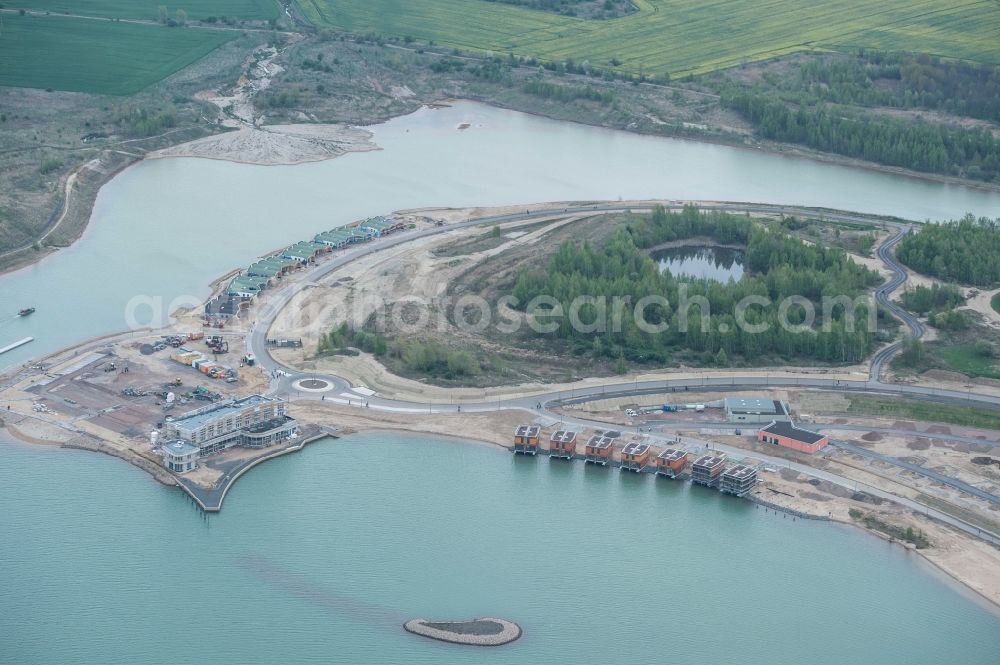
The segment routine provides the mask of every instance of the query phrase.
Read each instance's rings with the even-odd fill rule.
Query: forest
[[[930,287],[918,285],[911,289],[907,289],[901,294],[900,301],[905,308],[918,314],[926,314],[933,311],[950,310],[965,303],[965,299],[959,288],[952,284],[941,285],[934,283]]]
[[[582,18],[613,18],[633,12],[636,8],[630,0],[487,0],[485,1],[513,5],[533,9],[553,12],[569,16],[578,16]]]
[[[959,220],[946,223],[922,225],[918,232],[908,234],[897,246],[896,253],[900,261],[917,272],[944,280],[982,287],[989,287],[1000,284],[1000,220],[982,218],[976,219],[970,214]]]
[[[722,105],[738,112],[750,122],[759,136],[771,140],[801,144],[814,149],[925,172],[959,176],[990,182],[1000,181],[1000,140],[982,123],[961,121],[964,117],[1000,123],[1000,66],[942,60],[928,55],[861,50],[856,56],[828,55],[801,58],[782,70],[763,69],[758,77],[741,77],[740,70],[707,77],[704,83],[720,94]],[[936,112],[923,115],[920,111]]]
[[[738,112],[749,120],[760,137],[771,140],[805,145],[818,150],[924,172],[962,176],[987,182],[1000,181],[1000,141],[986,128],[966,128],[922,121],[895,118],[839,108],[831,109],[824,106],[794,108],[770,95],[744,91],[730,91],[722,96],[722,104]]]
[[[852,262],[844,251],[806,244],[781,230],[764,228],[743,217],[689,207],[673,214],[659,208],[650,215],[634,219],[599,247],[568,242],[560,246],[543,269],[522,269],[512,293],[522,306],[537,296],[553,296],[567,312],[571,302],[581,296],[630,298],[632,304],[647,296],[665,296],[670,305],[648,307],[645,320],[654,325],[669,324],[667,329],[656,333],[641,330],[631,316],[622,317],[620,332],[609,326],[605,332],[593,333],[576,331],[566,317],[559,317],[555,336],[572,352],[639,362],[667,363],[676,354],[688,350],[712,355],[717,365],[729,365],[738,359],[753,365],[766,356],[783,360],[804,359],[839,363],[860,361],[871,352],[875,333],[867,328],[867,304],[856,309],[857,324],[853,332],[846,324],[842,307],[824,313],[820,304],[822,296],[860,296],[880,280],[878,274]],[[694,280],[683,285],[668,272],[661,273],[643,249],[664,241],[706,236],[725,243],[746,241],[746,275],[738,282],[727,284],[709,280]],[[803,297],[815,305],[816,317],[811,326],[803,325],[801,330],[785,329],[779,322],[778,304],[790,295]],[[746,324],[767,326],[765,332],[742,330],[735,317],[738,302],[750,295],[766,297],[770,304],[746,309]],[[679,304],[685,287],[688,301],[703,296],[709,305],[704,315],[696,304],[687,311]],[[794,325],[804,324],[804,309],[795,305],[787,311],[787,320]],[[599,314],[596,305],[584,305],[579,314],[582,321],[591,321]]]
[[[480,369],[478,360],[468,351],[451,349],[436,341],[421,341],[414,339],[389,339],[374,330],[355,330],[345,322],[321,337],[317,350],[319,355],[357,355],[356,349],[370,353],[386,362],[398,363],[404,370],[426,376],[451,380],[478,374]]]
[[[1000,122],[1000,67],[957,61],[944,61],[926,54],[892,53],[877,51],[861,51],[857,57],[823,56],[806,59],[801,65],[786,76],[765,73],[763,77],[768,85],[773,87],[781,99],[790,103],[811,105],[821,102],[869,107],[884,107],[934,110],[966,117]]]

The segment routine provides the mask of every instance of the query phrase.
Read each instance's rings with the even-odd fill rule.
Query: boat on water
[[[30,315],[35,312],[35,308],[33,307],[29,307],[27,308],[21,309],[18,314],[18,316],[24,317]]]

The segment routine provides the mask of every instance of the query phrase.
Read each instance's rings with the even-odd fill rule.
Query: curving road
[[[429,413],[482,412],[509,409],[525,409],[553,422],[566,421],[566,417],[551,411],[556,406],[602,398],[680,392],[692,389],[759,389],[763,387],[807,387],[833,390],[874,392],[955,404],[974,404],[1000,408],[1000,397],[971,392],[886,383],[880,379],[886,363],[902,348],[902,340],[885,346],[873,355],[869,375],[866,380],[842,380],[817,377],[771,376],[768,371],[758,375],[704,376],[697,378],[618,382],[558,391],[540,390],[534,394],[479,401],[475,400],[440,404],[395,400],[356,392],[349,381],[336,375],[302,371],[283,364],[271,356],[266,342],[269,329],[284,306],[303,288],[322,280],[326,275],[361,258],[418,239],[468,227],[580,214],[652,210],[656,203],[591,203],[517,213],[479,217],[439,227],[432,227],[385,238],[349,250],[319,264],[292,282],[269,292],[247,337],[247,347],[255,354],[261,367],[272,374],[271,394],[300,399],[326,399],[335,403],[364,404],[368,408],[401,413]],[[696,203],[701,209],[748,213],[820,216],[827,220],[860,223],[896,229],[878,249],[877,254],[892,276],[874,291],[876,302],[907,325],[910,337],[919,338],[925,333],[921,322],[891,300],[891,295],[907,281],[907,272],[895,259],[893,249],[911,229],[910,224],[897,220],[813,208],[748,203],[663,201],[666,209],[679,209],[688,203]],[[908,499],[866,487],[870,493],[889,499],[999,545],[1000,539],[956,518]],[[857,487],[857,482],[808,466],[756,454],[772,465],[790,467],[844,486]],[[321,393],[298,388],[299,381],[313,377],[330,383],[330,389]],[[927,476],[922,467],[909,468],[888,457],[884,460]],[[974,494],[994,501],[994,496],[969,486]],[[948,485],[959,487],[953,479],[947,479]],[[746,451],[733,448],[734,453],[744,455]],[[936,479],[946,483],[945,476]]]
[[[919,339],[924,335],[924,327],[915,316],[891,300],[891,295],[906,282],[908,275],[905,269],[898,263],[894,253],[895,247],[910,230],[908,226],[896,225],[896,233],[885,241],[877,250],[878,257],[892,272],[891,278],[875,290],[876,303],[891,313],[908,327],[910,338]],[[871,363],[870,376],[878,382],[885,364],[901,349],[904,341],[900,340],[887,346],[874,354]]]

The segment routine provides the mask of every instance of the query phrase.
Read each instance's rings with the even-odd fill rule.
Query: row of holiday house
[[[722,492],[744,497],[753,490],[757,482],[757,468],[743,464],[727,464],[726,454],[711,453],[700,456],[692,462],[687,451],[676,448],[667,448],[657,453],[646,442],[626,442],[619,453],[619,468],[623,471],[641,472],[649,471],[659,476],[674,478],[690,475],[692,482],[717,488]],[[613,461],[615,445],[622,433],[608,430],[596,433],[585,442],[582,457],[586,463],[606,466]],[[573,459],[577,454],[577,432],[569,430],[558,430],[550,435],[548,453],[551,458]],[[513,452],[535,456],[540,448],[540,427],[536,425],[522,425],[515,430]]]
[[[403,222],[387,217],[380,216],[367,219],[350,226],[339,227],[316,235],[311,241],[298,242],[270,256],[260,259],[242,271],[231,280],[225,291],[205,306],[205,317],[211,319],[227,319],[237,316],[251,304],[252,300],[287,274],[313,263],[321,256],[354,244],[366,242],[403,229]]]
[[[637,441],[624,443],[619,454],[619,468],[624,471],[642,472],[650,471],[658,475],[673,478],[688,474],[693,483],[719,488],[724,493],[744,496],[753,490],[757,482],[757,469],[749,464],[728,464],[726,454],[709,452],[690,462],[688,452],[682,449],[669,447],[657,453],[649,444]],[[829,443],[827,437],[783,421],[773,421],[758,431],[757,437],[760,442],[778,445],[807,453],[815,453]],[[616,444],[622,432],[606,430],[595,433],[584,444],[582,457],[585,462],[605,466],[613,463]],[[577,456],[578,438],[577,432],[569,430],[557,430],[549,436],[548,455],[552,458],[572,459]],[[537,425],[521,425],[514,431],[512,452],[535,456],[540,450],[541,428]]]

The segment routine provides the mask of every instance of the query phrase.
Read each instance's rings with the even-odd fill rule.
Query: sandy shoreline
[[[220,126],[220,133],[148,153],[147,158],[193,157],[253,164],[290,165],[333,159],[348,152],[382,149],[373,143],[347,138],[348,134],[336,138],[339,132],[364,132],[370,136],[370,132],[361,128],[341,125],[308,124],[294,125],[259,125],[252,119]],[[593,125],[572,120],[564,120],[538,112],[510,107],[496,101],[479,99],[470,96],[463,99],[445,99],[425,104],[427,108],[444,107],[460,101],[470,101],[557,121],[654,137],[728,146],[744,150],[857,168],[915,179],[985,191],[1000,191],[1000,186],[935,174],[928,174],[820,153],[812,153],[793,146],[751,145],[742,142],[721,140],[711,137],[695,138],[636,132],[602,125]],[[295,139],[296,130],[287,130],[288,141],[309,144],[309,148],[304,155],[289,155],[276,145],[269,149],[262,149],[257,157],[240,153],[233,145],[234,139],[222,138],[233,133],[225,131],[234,127],[260,132],[272,132],[274,128],[337,128],[333,130],[319,129],[319,133],[330,132],[334,138],[328,140],[301,138],[300,142]],[[31,265],[49,255],[52,251],[43,251],[0,270],[0,276]],[[86,222],[69,245],[74,244],[89,226],[93,210],[92,200]],[[124,167],[104,175],[97,188],[103,187],[122,171]],[[386,123],[400,115],[375,119],[372,124]],[[278,135],[286,133],[278,129]],[[212,98],[213,103],[222,101]],[[126,166],[132,166],[144,160]]]
[[[469,444],[505,447],[509,446],[509,434],[515,425],[527,419],[521,411],[504,411],[447,415],[425,414],[387,413],[337,405],[331,402],[297,401],[291,405],[293,415],[304,421],[341,426],[359,433],[402,432]],[[962,584],[972,592],[981,596],[995,608],[1000,608],[1000,585],[977,578],[975,571],[964,575],[961,557],[955,554],[965,543],[974,548],[984,545],[939,526],[940,533],[952,533],[945,539],[950,543],[948,551],[918,551],[921,556],[944,574]],[[172,484],[161,479],[147,457],[136,455],[134,460],[118,445],[113,452],[108,445],[80,445],[46,441],[51,444],[97,451],[120,457],[146,471],[165,484]],[[422,211],[454,219],[485,213],[483,209]],[[50,354],[47,359],[62,355],[67,356],[75,350],[94,345],[98,340],[89,340],[81,344]],[[33,444],[41,443],[41,438],[25,432],[15,423],[10,436],[21,434]],[[469,431],[488,434],[482,437],[455,436],[454,431]],[[858,524],[840,516],[834,520],[872,532]],[[101,433],[86,429],[85,433],[99,442]],[[835,504],[830,503],[814,510],[820,515]],[[482,399],[483,392],[477,389],[468,397]],[[645,380],[659,374],[647,374],[636,378]],[[552,385],[546,384],[537,388],[554,389]],[[669,372],[670,378],[677,378],[677,372]],[[420,385],[425,395],[428,386]],[[849,369],[847,377],[856,378]],[[99,339],[113,339],[114,334]],[[855,368],[859,374],[865,373],[859,368]],[[693,372],[695,376],[705,372]],[[996,571],[1000,571],[999,559]],[[516,206],[521,211],[525,206]]]
[[[488,446],[495,449],[509,449],[506,433],[494,425],[511,425],[524,419],[518,414],[501,418],[485,418],[493,427],[487,427],[485,421],[472,431],[496,433],[493,438],[454,435],[445,430],[454,431],[455,423],[451,422],[452,416],[424,416],[430,423],[413,423],[392,425],[368,420],[368,414],[355,407],[359,413],[352,418],[342,412],[348,408],[323,404],[335,415],[337,424],[346,424],[351,431],[341,438],[333,440],[333,444],[348,443],[383,433],[407,433],[415,435],[415,439],[428,439],[460,445]],[[935,549],[923,550],[914,549],[879,532],[873,531],[850,519],[842,519],[835,515],[829,521],[841,526],[859,530],[898,547],[901,555],[911,554],[916,555],[929,574],[937,575],[944,582],[952,586],[960,593],[989,611],[1000,615],[1000,589],[991,589],[935,559]],[[21,439],[12,427],[7,426],[8,433],[23,446],[47,445],[65,448],[103,452],[113,457],[117,457],[148,473],[164,486],[173,487],[177,483],[171,478],[165,478],[123,455],[101,448]],[[800,512],[777,504],[769,504],[772,509],[787,512]],[[821,511],[815,510],[804,515],[828,519]],[[320,406],[315,401],[309,405]],[[315,410],[309,410],[316,416]]]
[[[189,158],[213,159],[244,164],[274,166],[299,164],[329,160],[351,152],[362,152],[382,149],[372,141],[373,134],[366,130],[344,125],[293,124],[295,125],[244,126],[234,131],[205,137],[146,154],[146,159]]]

